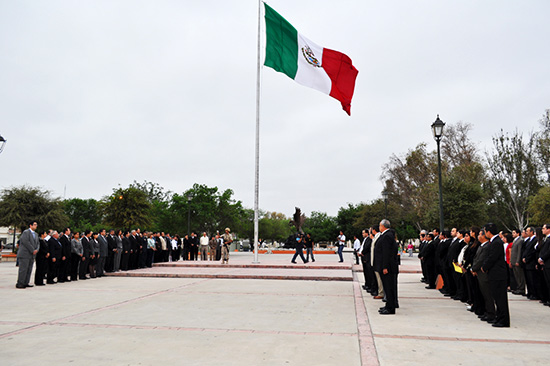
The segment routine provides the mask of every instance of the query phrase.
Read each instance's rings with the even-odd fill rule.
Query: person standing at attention
[[[206,232],[203,232],[203,233],[200,239],[200,250],[201,260],[204,261],[208,260],[208,253],[209,243],[209,239]]]
[[[222,237],[223,241],[222,248],[222,264],[224,264],[228,263],[229,255],[229,246],[233,241],[232,236],[230,233],[230,228],[226,228],[224,233]]]
[[[359,260],[358,253],[361,247],[361,243],[357,237],[357,236],[354,235],[354,242],[353,247],[355,259],[356,261],[356,265],[359,265]]]
[[[337,239],[338,241],[338,249],[339,261],[340,263],[343,262],[343,256],[342,254],[346,239],[345,235],[344,235],[343,231],[340,231],[340,234]]]

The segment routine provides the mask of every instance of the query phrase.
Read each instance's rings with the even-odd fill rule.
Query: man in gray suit
[[[37,254],[39,246],[39,238],[37,233],[35,232],[37,227],[37,222],[34,221],[29,223],[29,228],[24,231],[21,236],[17,257],[19,264],[19,269],[16,287],[17,288],[23,289],[27,287],[33,287],[33,285],[29,284],[35,255]]]
[[[106,231],[105,229],[101,229],[100,234],[98,237],[99,247],[99,256],[96,269],[97,271],[97,276],[100,277],[104,276],[105,265],[108,254],[109,253],[107,240],[105,236],[106,235]]]
[[[510,262],[512,266],[515,279],[517,284],[517,288],[513,289],[512,293],[518,295],[525,295],[525,280],[524,271],[522,267],[522,255],[524,240],[521,236],[521,232],[517,229],[512,230],[512,235],[514,239],[512,247],[511,254]]]

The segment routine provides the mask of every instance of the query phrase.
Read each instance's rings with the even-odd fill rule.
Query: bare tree
[[[501,130],[499,134],[493,138],[494,151],[487,157],[490,177],[490,181],[493,187],[497,204],[506,210],[511,217],[515,226],[521,230],[529,224],[529,217],[527,209],[530,196],[535,195],[540,187],[538,175],[538,163],[536,157],[536,134],[530,133],[525,142],[522,134],[518,130],[511,134],[505,133]]]

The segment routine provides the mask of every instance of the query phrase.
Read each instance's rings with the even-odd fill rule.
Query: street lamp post
[[[388,216],[387,205],[388,197],[389,195],[387,190],[385,190],[382,192],[382,196],[384,200],[385,206],[385,217],[387,220]]]
[[[189,193],[187,196],[188,204],[188,227],[187,234],[190,235],[190,203],[194,196],[193,193]]]
[[[437,143],[438,168],[439,188],[439,201],[440,223],[440,232],[443,232],[444,226],[443,208],[442,189],[442,180],[441,163],[440,142],[443,134],[443,130],[445,123],[439,119],[439,115],[437,115],[437,119],[431,126],[434,138]]]
[[[6,143],[7,143],[7,140],[5,139],[0,135],[0,153],[2,152],[4,148]]]

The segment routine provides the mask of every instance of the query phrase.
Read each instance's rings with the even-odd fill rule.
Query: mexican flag
[[[343,53],[322,47],[312,42],[301,34],[286,20],[269,6],[264,3],[265,9],[266,47],[264,65],[285,74],[299,83],[327,94],[340,101],[344,110],[350,115],[351,102],[358,70],[353,66],[350,58]]]

